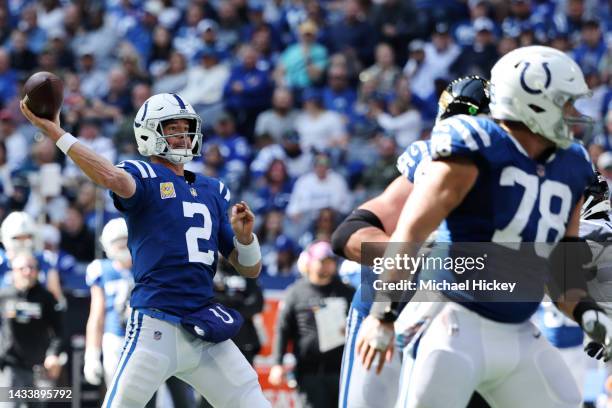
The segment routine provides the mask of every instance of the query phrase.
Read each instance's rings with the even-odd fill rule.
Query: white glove
[[[604,361],[608,361],[612,356],[612,321],[604,312],[596,310],[588,310],[582,314],[581,325],[585,333],[596,343],[601,346],[599,352],[594,355],[588,352],[591,356],[599,359],[603,357]]]
[[[87,382],[93,385],[100,385],[102,381],[103,371],[103,367],[101,361],[101,350],[98,348],[88,348],[85,350],[84,361],[84,376]]]

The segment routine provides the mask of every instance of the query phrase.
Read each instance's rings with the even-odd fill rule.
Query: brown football
[[[34,74],[30,76],[24,85],[25,103],[32,112],[39,117],[53,120],[63,104],[63,84],[60,78],[52,73],[43,71]]]

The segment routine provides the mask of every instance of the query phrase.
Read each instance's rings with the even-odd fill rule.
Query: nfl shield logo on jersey
[[[165,199],[172,198],[176,197],[176,193],[172,182],[162,182],[164,183],[160,183],[160,193],[161,199]]]
[[[197,195],[197,190],[196,192],[195,188],[191,187],[190,190],[190,191],[192,195],[192,196],[196,197]]]

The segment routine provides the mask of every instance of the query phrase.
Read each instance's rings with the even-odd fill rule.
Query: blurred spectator
[[[204,19],[198,23],[197,28],[197,32],[199,36],[199,41],[198,45],[199,49],[204,48],[213,48],[219,50],[219,57],[221,61],[226,57],[225,52],[225,48],[219,43],[218,38],[219,26],[215,20],[209,19]]]
[[[0,290],[0,300],[2,304],[2,322],[0,329],[2,340],[0,344],[0,365],[2,369],[1,386],[14,388],[52,386],[60,375],[63,363],[60,357],[63,347],[61,338],[63,333],[61,312],[53,295],[38,282],[39,269],[36,258],[29,252],[20,252],[12,260],[13,285]]]
[[[62,221],[60,228],[61,234],[60,249],[71,255],[76,259],[78,263],[88,263],[94,260],[95,256],[95,242],[94,235],[86,227],[83,216],[79,210],[75,207],[69,207],[66,211],[65,217]]]
[[[421,135],[422,125],[421,113],[413,106],[412,96],[409,82],[405,78],[401,78],[396,85],[397,93],[394,98],[389,102],[389,113],[385,112],[381,109],[380,104],[375,103],[371,104],[373,110],[372,114],[376,117],[377,122],[380,127],[390,134],[394,135],[398,144],[401,148],[405,148],[414,141],[419,139]]]
[[[265,19],[264,14],[265,4],[268,2],[256,0],[254,1],[248,1],[248,23],[244,25],[241,31],[241,39],[243,42],[247,42],[253,38],[255,33],[263,29],[269,32],[269,36],[271,41],[271,47],[275,50],[281,49],[281,34],[273,24],[270,24],[269,20]]]
[[[323,106],[322,96],[321,91],[313,88],[307,88],[302,95],[303,105],[303,110],[297,117],[295,121],[295,127],[300,136],[300,143],[304,151],[315,149],[320,152],[333,147],[343,148],[347,142],[347,134],[342,116],[337,112],[326,110]]]
[[[0,206],[2,209],[0,213],[0,218],[3,218],[6,214],[6,209],[9,205],[9,201],[13,195],[14,192],[13,183],[11,176],[11,171],[7,164],[7,152],[5,143],[2,141],[0,141]]]
[[[269,145],[262,148],[253,161],[250,168],[252,177],[256,179],[263,175],[274,160],[281,160],[286,164],[289,176],[295,178],[302,176],[311,169],[312,163],[312,155],[310,151],[305,151],[301,148],[299,140],[299,134],[293,130],[289,130],[281,139],[280,143]]]
[[[261,145],[266,144],[270,142],[281,143],[283,136],[292,130],[298,113],[294,108],[293,97],[290,91],[285,88],[279,87],[274,90],[272,98],[272,108],[265,111],[258,115],[255,125],[255,130],[256,144]]]
[[[0,110],[0,140],[5,144],[7,152],[7,166],[11,172],[22,166],[29,153],[29,146],[24,134],[17,128],[14,115],[7,109]]]
[[[107,82],[108,86],[106,91],[102,98],[93,100],[91,109],[88,110],[88,114],[96,117],[101,120],[109,120],[115,122],[120,122],[124,115],[128,114],[131,110],[130,90],[128,86],[128,78],[124,70],[120,67],[114,67],[108,74]]]
[[[241,135],[236,132],[235,123],[233,118],[228,112],[224,112],[217,118],[214,129],[215,132],[213,137],[206,141],[205,146],[212,145],[217,145],[222,156],[226,173],[224,179],[229,186],[230,190],[238,193],[241,189],[240,185],[247,172],[249,163],[251,159],[251,149],[246,139]]]
[[[343,3],[343,19],[330,27],[330,51],[334,53],[339,52],[344,54],[349,58],[358,60],[362,64],[370,64],[372,61],[375,37],[372,34],[372,27],[366,19],[360,4],[357,0],[345,0]]]
[[[85,48],[80,51],[79,58],[78,69],[81,93],[87,98],[92,99],[97,98],[101,98],[104,94],[106,87],[106,74],[98,67],[94,53],[92,49]]]
[[[79,187],[74,205],[78,207],[83,216],[84,222],[87,228],[95,235],[99,235],[104,225],[113,218],[117,218],[117,212],[112,213],[104,209],[104,200],[105,196],[104,191],[94,184],[88,181],[84,181]]]
[[[240,33],[241,22],[236,8],[236,4],[232,2],[220,2],[217,7],[219,28],[217,34],[218,46],[223,49],[230,49],[236,46],[240,37],[239,33]]]
[[[59,0],[43,0],[39,2],[39,6],[37,10],[38,24],[40,28],[44,30],[48,33],[55,28],[59,27],[63,24],[64,16],[64,11],[61,5]]]
[[[322,45],[315,42],[318,29],[316,24],[309,20],[302,23],[299,27],[300,38],[300,42],[289,46],[281,55],[275,76],[276,82],[278,86],[284,85],[292,89],[300,90],[319,83],[327,65],[328,56],[326,48]]]
[[[154,82],[153,89],[153,94],[164,93],[175,93],[186,86],[188,78],[187,63],[184,55],[176,51],[171,51],[166,68],[160,72],[157,78]]]
[[[546,24],[541,14],[533,13],[533,8],[531,0],[512,0],[510,3],[510,15],[506,17],[502,23],[503,34],[512,37],[517,37],[529,30],[537,40],[539,42],[545,41],[546,37]]]
[[[435,91],[434,83],[437,78],[446,78],[449,74],[449,68],[457,58],[462,50],[454,43],[449,33],[449,28],[447,24],[438,22],[432,35],[432,42],[428,43],[418,40],[411,42],[409,47],[410,53],[410,58],[404,68],[404,74],[410,79],[412,92],[423,100],[431,98]]]
[[[131,113],[125,116],[117,131],[113,137],[113,145],[116,147],[119,161],[122,160],[132,158],[137,154],[136,146],[133,129],[135,116],[137,111],[152,94],[149,85],[140,83],[133,87],[131,93]]]
[[[131,44],[125,42],[121,44],[118,52],[122,68],[128,77],[128,86],[131,87],[138,83],[144,82],[149,83],[150,81],[149,74],[144,68],[140,58]]]
[[[393,137],[384,136],[377,139],[376,144],[378,156],[373,165],[367,166],[363,176],[362,182],[365,188],[372,192],[382,192],[398,175],[398,171],[396,166],[397,154],[397,144]]]
[[[260,214],[265,213],[272,209],[278,209],[284,211],[288,205],[293,186],[293,180],[289,177],[285,163],[281,160],[275,159],[270,164],[266,172],[263,177],[263,185],[256,190],[255,196],[250,204],[255,214]]]
[[[331,162],[329,156],[322,154],[318,154],[314,160],[314,167],[313,171],[302,176],[295,183],[288,207],[286,212],[288,216],[298,220],[308,216],[313,217],[315,212],[323,208],[330,207],[344,214],[350,210],[352,203],[350,192],[344,178],[334,171],[330,169]]]
[[[308,229],[299,239],[299,244],[303,247],[305,247],[314,241],[322,240],[327,242],[331,242],[331,237],[340,221],[338,212],[332,208],[327,207],[318,211],[311,225]]]
[[[271,29],[267,26],[261,26],[254,31],[251,39],[251,43],[259,53],[259,58],[257,65],[259,68],[267,71],[272,72],[275,65],[276,65],[279,58],[279,51],[274,48],[272,33]]]
[[[497,52],[500,58],[504,55],[518,47],[518,43],[516,39],[517,38],[511,37],[506,36],[502,38],[501,38],[497,46]]]
[[[0,7],[0,44],[5,44],[10,36],[12,30],[11,23],[9,17],[10,17],[6,8],[4,7]]]
[[[467,2],[469,9],[469,20],[464,20],[454,25],[453,32],[454,37],[458,45],[462,47],[470,46],[473,42],[476,34],[474,30],[473,21],[481,17],[488,17],[492,14],[491,12],[492,4],[487,0],[471,0]]]
[[[371,16],[373,25],[380,36],[380,41],[390,44],[393,48],[400,62],[405,60],[406,51],[405,45],[420,34],[420,25],[416,18],[417,13],[411,2],[406,2],[399,0],[382,0],[381,2],[373,6]]]
[[[388,93],[392,91],[396,80],[400,76],[400,71],[395,62],[394,51],[387,43],[379,43],[376,48],[375,58],[376,58],[375,64],[362,71],[359,78],[362,83],[374,81],[376,91],[382,93]]]
[[[91,117],[86,117],[81,120],[78,135],[79,142],[83,143],[86,146],[95,151],[114,164],[117,154],[116,149],[111,139],[101,134],[100,129],[100,123],[99,119]],[[82,175],[81,171],[68,156],[66,159],[66,165],[64,169],[64,176],[71,178],[74,177],[78,177]]]
[[[210,48],[206,48],[199,51],[196,57],[200,63],[189,69],[188,74],[187,85],[180,93],[199,113],[202,108],[209,108],[220,103],[223,95],[223,88],[229,76],[229,71],[226,65],[219,63],[219,53],[216,49]]]
[[[284,354],[290,341],[294,343],[293,353],[296,358],[295,374],[300,394],[300,399],[303,407],[329,408],[336,407],[339,392],[340,370],[344,341],[344,332],[343,327],[350,302],[354,292],[353,288],[341,282],[337,275],[337,261],[328,242],[319,241],[309,246],[301,256],[304,266],[304,278],[289,287],[277,321],[276,340],[274,355],[275,364],[270,371],[269,380],[272,385],[281,385],[285,373],[282,364]]]
[[[201,32],[198,29],[198,25],[204,17],[203,9],[199,4],[191,3],[188,6],[185,12],[184,22],[180,25],[173,38],[173,46],[175,50],[180,50],[187,59],[187,60],[191,60],[200,47],[201,42],[199,36]]]
[[[285,235],[279,235],[273,244],[272,248],[264,253],[262,248],[262,272],[259,278],[260,283],[264,289],[285,289],[297,279],[300,275],[296,264],[299,248],[290,238]]]
[[[596,134],[592,142],[588,147],[589,152],[591,159],[593,163],[598,163],[599,155],[606,151],[612,150],[612,107],[607,113],[604,119],[605,120],[603,129],[600,133]]]
[[[558,11],[554,18],[554,25],[557,32],[566,33],[568,36],[571,42],[577,40],[583,23],[583,17],[585,14],[585,0],[567,0],[564,7],[558,7]]]
[[[47,41],[45,30],[38,26],[38,20],[36,7],[33,5],[24,9],[22,13],[21,20],[18,25],[18,29],[26,34],[29,49],[30,49],[35,53],[41,52]]]
[[[582,25],[581,36],[581,43],[573,50],[573,58],[580,66],[584,72],[599,71],[602,65],[602,62],[608,51],[608,48],[604,40],[601,30],[599,21],[594,20],[588,20]]]
[[[125,37],[135,48],[142,61],[150,61],[151,56],[153,49],[153,33],[158,22],[157,18],[162,9],[162,4],[155,1],[146,1],[143,8],[143,12],[140,19],[136,20],[135,24],[129,28],[125,36]]]
[[[103,8],[92,2],[84,4],[84,14],[79,17],[87,21],[84,25],[82,20],[77,22],[80,26],[74,34],[74,39],[71,44],[74,49],[81,53],[90,50],[95,58],[98,68],[105,69],[110,68],[112,56],[115,55],[120,33],[115,30],[107,19]]]
[[[575,105],[576,109],[583,114],[589,116],[598,124],[603,120],[602,115],[601,108],[605,95],[609,88],[602,82],[599,72],[595,69],[591,69],[587,70],[583,70],[586,82],[591,92],[591,96],[584,97],[576,100]]]
[[[256,279],[247,279],[238,274],[228,262],[222,259],[219,263],[214,279],[215,301],[232,308],[240,313],[245,320],[237,335],[231,339],[240,350],[246,358],[248,362],[252,365],[255,357],[260,351],[261,345],[253,320],[253,316],[263,311],[264,300],[262,290]]]
[[[498,58],[496,46],[494,42],[495,38],[493,33],[494,25],[490,19],[482,17],[475,20],[473,24],[476,34],[474,44],[464,49],[452,65],[450,69],[454,76],[460,77],[470,75],[478,75],[484,78],[489,78],[491,69]]]
[[[27,35],[25,32],[18,30],[14,30],[11,36],[11,67],[14,69],[23,73],[30,73],[37,65],[37,56],[29,47],[27,40]]]
[[[267,71],[257,68],[258,54],[254,47],[247,45],[243,45],[238,52],[240,63],[233,68],[225,85],[223,99],[225,104],[225,108],[231,112],[237,120],[237,129],[251,140],[257,116],[269,106],[272,89],[272,84]]]
[[[283,234],[284,212],[274,208],[271,209],[261,217],[261,222],[257,230],[257,235],[261,245],[262,251],[262,257],[267,253],[274,250],[275,245],[277,238]]]
[[[342,114],[346,124],[354,115],[354,105],[357,99],[356,91],[350,86],[347,72],[345,68],[340,66],[335,66],[329,68],[327,85],[323,90],[322,98],[324,107],[329,110]]]
[[[172,34],[168,29],[162,26],[155,26],[153,33],[151,52],[147,60],[147,66],[152,74],[155,74],[163,69],[161,67],[167,66],[172,50]]]
[[[16,94],[17,90],[16,86],[17,80],[17,73],[11,68],[10,61],[10,57],[6,49],[0,48],[0,102],[4,107]]]

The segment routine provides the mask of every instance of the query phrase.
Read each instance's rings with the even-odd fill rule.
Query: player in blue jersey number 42
[[[464,242],[490,242],[517,247],[522,241],[555,245],[561,240],[578,242],[579,217],[585,188],[595,178],[589,157],[583,146],[572,140],[571,126],[577,122],[589,122],[575,111],[573,100],[590,94],[582,73],[576,63],[564,53],[548,47],[532,46],[514,50],[500,59],[491,71],[491,119],[459,115],[438,122],[432,131],[431,144],[432,159],[421,182],[416,183],[403,209],[390,242],[402,243],[388,249],[384,255],[393,259],[398,252],[415,255],[413,243],[422,243],[437,228],[436,240],[451,246]],[[538,307],[539,299],[529,302],[480,302],[470,290],[448,290],[441,293],[447,300],[420,339],[413,364],[404,375],[406,391],[401,407],[464,408],[475,389],[494,407],[581,407],[580,392],[559,353],[539,334],[529,319]],[[554,296],[557,306],[581,325],[584,331],[604,347],[603,353],[610,355],[612,340],[612,322],[586,292],[583,271],[577,268],[560,277],[557,268],[551,268],[551,280],[547,282],[547,270],[538,270],[528,276],[531,290],[542,295],[547,284],[564,280],[564,290]],[[357,349],[365,366],[383,363],[391,344],[394,315],[389,302],[375,302],[363,324],[357,340]],[[505,264],[487,259],[487,279],[493,279],[525,273],[518,264],[521,259]],[[437,280],[455,281],[461,277],[449,269],[441,268],[432,272]],[[393,269],[379,275],[391,282],[400,278]],[[547,256],[538,253],[541,264]]]
[[[157,94],[148,99],[137,113],[134,123],[135,137],[140,154],[150,157],[150,161],[127,160],[115,166],[84,145],[60,127],[59,116],[53,121],[36,117],[22,101],[21,108],[27,119],[57,144],[93,182],[110,190],[116,207],[125,215],[128,228],[128,244],[133,260],[134,287],[130,301],[132,309],[123,351],[112,381],[109,385],[103,407],[142,408],[162,383],[173,375],[189,384],[215,407],[269,407],[258,382],[256,373],[230,339],[240,328],[243,319],[237,312],[213,301],[213,280],[220,251],[240,274],[248,278],[257,278],[261,267],[258,239],[253,233],[254,215],[245,202],[234,205],[228,218],[230,191],[218,180],[184,170],[184,164],[200,154],[202,145],[201,120],[190,105],[177,94]]]

